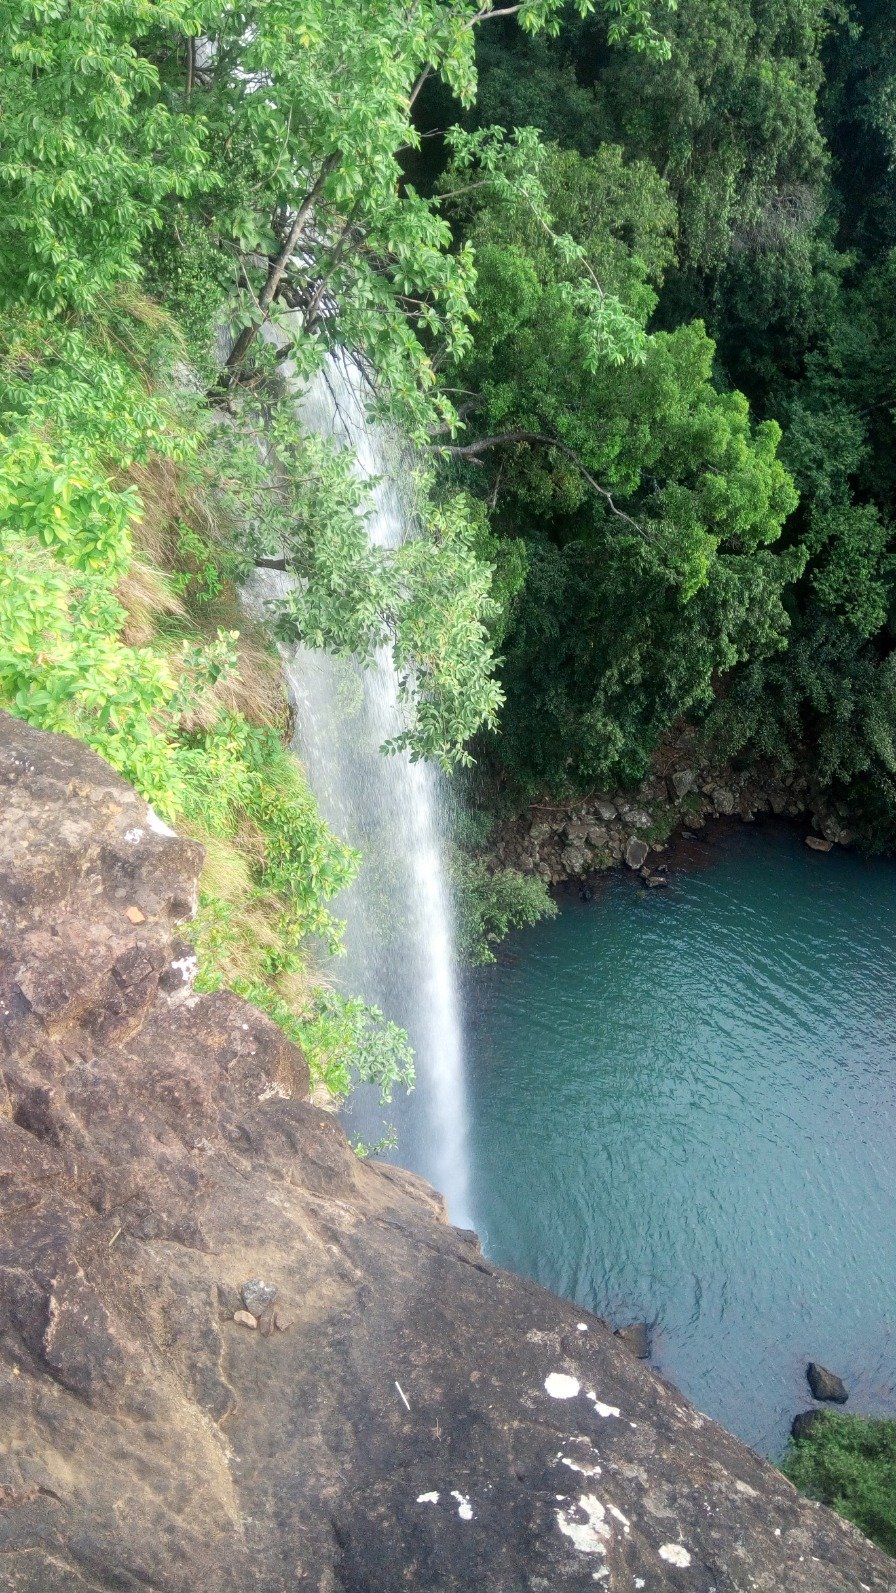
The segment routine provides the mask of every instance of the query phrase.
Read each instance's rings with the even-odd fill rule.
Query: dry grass
[[[186,610],[182,601],[172,590],[169,579],[164,573],[141,560],[133,559],[127,573],[118,584],[116,595],[126,611],[127,617],[122,633],[122,640],[129,646],[140,647],[148,645],[155,639],[160,615],[186,617]]]
[[[239,639],[236,646],[238,665],[236,677],[216,685],[214,695],[223,707],[240,712],[253,725],[278,727],[285,733],[288,726],[288,708],[279,656],[264,631],[247,615],[234,592],[208,606],[204,620],[210,635],[216,634],[218,629],[239,631]]]
[[[182,467],[170,460],[156,457],[147,463],[131,465],[121,481],[138,487],[144,510],[132,533],[135,557],[117,592],[128,616],[123,639],[131,645],[145,645],[158,638],[159,619],[177,617],[200,639],[214,640],[219,631],[238,632],[236,676],[214,686],[204,704],[198,704],[189,728],[209,728],[220,708],[241,713],[252,725],[278,727],[285,733],[288,726],[288,709],[279,658],[267,634],[244,612],[234,587],[227,587],[213,600],[201,604],[180,598],[172,588],[172,575],[183,572],[184,560],[178,541],[178,528],[184,524],[197,530],[212,545],[221,539],[208,509],[186,479]]]

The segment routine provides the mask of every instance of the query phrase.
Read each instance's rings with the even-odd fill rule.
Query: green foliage
[[[533,924],[541,919],[556,916],[558,910],[543,880],[509,867],[494,869],[481,858],[457,850],[454,856],[452,875],[457,912],[458,955],[470,967],[492,963],[496,960],[492,947],[504,939],[511,930]]]
[[[638,346],[605,353],[595,380],[596,350],[578,308],[566,296],[566,274],[584,253],[605,295],[614,294],[640,328],[651,312],[671,248],[674,215],[665,185],[648,166],[629,166],[615,149],[586,160],[569,151],[541,150],[537,175],[551,222],[512,184],[485,183],[457,200],[478,254],[480,320],[456,380],[479,397],[468,426],[486,445],[477,480],[494,505],[493,529],[511,543],[524,539],[526,586],[515,596],[504,636],[502,682],[508,697],[496,757],[524,792],[638,778],[664,728],[681,713],[712,701],[716,676],[753,652],[779,648],[788,624],[781,593],[805,560],[798,555],[775,558],[768,554],[797,498],[777,452],[781,429],[773,422],[752,423],[746,398],[714,385],[712,344],[700,322],[659,333],[639,332]],[[553,217],[570,229],[574,243],[557,251]]]
[[[2,0],[0,26],[4,45],[0,67],[0,100],[4,108],[4,134],[0,168],[0,287],[5,300],[49,309],[88,308],[122,281],[138,275],[137,252],[166,195],[190,193],[203,177],[203,149],[191,118],[174,114],[162,97],[158,71],[142,50],[148,35],[176,36],[196,30],[201,7],[178,0],[66,0]]]
[[[181,592],[197,612],[214,605],[246,561],[191,521],[187,487],[203,480],[202,460],[211,443],[193,408],[163,401],[151,388],[141,367],[146,334],[177,347],[168,324],[133,302],[150,323],[147,328],[120,306],[88,328],[25,323],[10,333],[0,361],[0,523],[0,703],[33,724],[81,737],[130,780],[164,818],[198,836],[226,866],[204,891],[193,933],[200,956],[200,988],[215,989],[225,982],[260,1006],[304,1049],[314,1078],[343,1095],[357,1076],[377,1083],[384,1094],[413,1077],[406,1035],[374,1009],[325,989],[313,972],[309,946],[313,937],[338,952],[342,930],[328,904],[355,876],[360,859],[323,824],[304,779],[273,728],[253,726],[220,695],[237,675],[237,635],[182,614],[169,626],[164,611]],[[127,594],[136,574],[144,511],[168,523],[171,578],[152,573],[159,611],[147,644],[129,644]],[[183,472],[180,487],[169,504],[145,501],[121,472],[140,465],[149,491],[160,461]],[[241,502],[235,481],[227,501]]]
[[[806,1438],[791,1441],[781,1469],[798,1488],[809,1497],[828,1505],[852,1522],[885,1552],[896,1555],[896,1421],[825,1412]]]

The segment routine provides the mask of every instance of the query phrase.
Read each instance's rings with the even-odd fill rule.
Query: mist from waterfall
[[[380,746],[405,728],[407,714],[389,648],[381,647],[368,667],[299,645],[284,660],[294,719],[293,748],[304,767],[324,818],[341,837],[360,850],[364,860],[356,882],[336,899],[333,910],[346,921],[345,956],[328,965],[334,984],[375,1004],[407,1030],[415,1053],[416,1085],[413,1095],[382,1108],[372,1087],[355,1090],[348,1113],[352,1134],[375,1142],[387,1123],[395,1125],[399,1138],[397,1159],[430,1179],[445,1196],[453,1222],[468,1226],[467,1129],[461,1017],[455,966],[451,895],[445,869],[445,791],[437,769],[404,753],[384,754]],[[364,376],[348,356],[333,355],[298,401],[304,426],[352,450],[360,476],[371,482],[369,536],[375,545],[395,547],[409,534],[408,514],[401,495],[402,464],[399,447],[367,419]],[[255,597],[273,596],[288,578],[265,570],[253,582]]]

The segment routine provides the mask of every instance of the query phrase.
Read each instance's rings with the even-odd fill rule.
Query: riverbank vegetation
[[[896,1421],[818,1411],[806,1436],[792,1440],[781,1469],[804,1494],[836,1509],[888,1553],[896,1555]]]
[[[494,780],[487,800],[517,807],[537,793],[563,797],[641,780],[665,730],[684,714],[701,726],[712,757],[772,761],[808,774],[816,791],[846,805],[867,842],[890,847],[896,832],[893,507],[896,458],[892,381],[894,220],[893,38],[891,10],[870,0],[840,7],[815,0],[729,0],[722,6],[691,0],[650,16],[668,51],[643,54],[613,48],[604,16],[567,13],[558,35],[531,38],[501,22],[479,35],[480,96],[462,118],[468,138],[516,148],[528,178],[509,188],[488,181],[488,152],[472,174],[458,171],[457,140],[425,142],[425,178],[443,195],[459,237],[476,248],[479,320],[452,379],[465,389],[465,451],[453,456],[459,477],[488,503],[499,555],[518,577],[504,617],[501,738],[482,748]],[[624,358],[590,359],[573,297],[583,277],[617,300],[626,315]],[[435,89],[418,114],[425,128],[451,121],[444,95]],[[538,153],[521,128],[541,129]]]

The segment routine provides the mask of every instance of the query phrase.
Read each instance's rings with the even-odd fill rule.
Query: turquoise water
[[[587,904],[570,896],[557,919],[511,937],[500,964],[476,978],[471,992],[468,1049],[472,1215],[489,1256],[616,1322],[645,1317],[653,1325],[653,1364],[703,1409],[765,1454],[781,1452],[793,1413],[809,1404],[804,1363],[816,1358],[842,1375],[851,1391],[849,1410],[896,1412],[896,866],[841,853],[814,854],[790,831],[741,828],[697,852],[703,866],[671,874],[669,890],[648,892],[630,877],[610,876]],[[400,1159],[419,1162],[413,1145],[403,1145]]]

